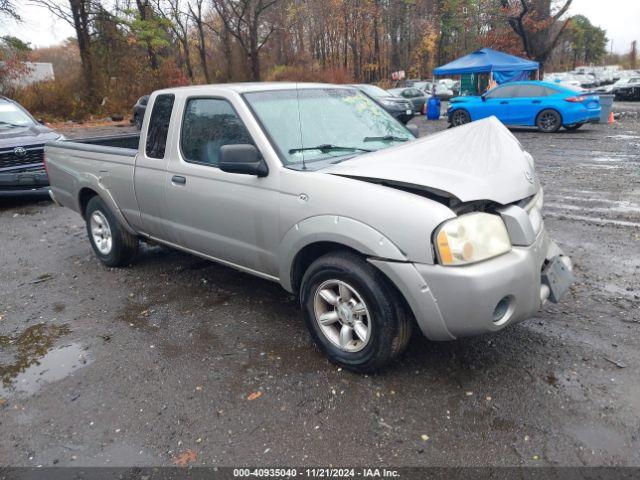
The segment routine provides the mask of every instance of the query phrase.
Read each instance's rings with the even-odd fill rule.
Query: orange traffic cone
[[[613,124],[614,122],[614,113],[612,112],[611,111],[608,119],[608,124]]]

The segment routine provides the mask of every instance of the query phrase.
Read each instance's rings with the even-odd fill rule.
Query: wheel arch
[[[86,210],[89,201],[96,196],[100,198],[110,210],[125,230],[134,235],[138,234],[130,225],[123,215],[116,203],[107,190],[103,190],[102,194],[90,186],[84,186],[79,189],[77,199],[78,211],[83,218],[85,218]]]
[[[464,105],[461,105],[456,107],[452,107],[452,110],[450,114],[452,118],[454,114],[460,111],[462,111],[466,113],[469,117],[470,121],[474,121],[473,115],[472,115],[470,110]]]
[[[86,209],[89,202],[94,196],[99,196],[97,192],[91,188],[87,187],[80,188],[78,195],[78,204],[79,212],[83,218],[86,216]]]
[[[543,111],[547,110],[551,110],[557,113],[560,117],[560,124],[561,128],[564,123],[564,121],[563,116],[561,112],[558,108],[551,106],[545,106],[547,107],[540,108],[536,114],[534,120],[534,125],[536,125],[537,127],[538,118]]]
[[[301,280],[307,267],[316,259],[330,251],[347,250],[363,256],[388,259],[398,261],[406,261],[406,257],[401,250],[384,235],[368,225],[350,218],[331,215],[323,215],[306,219],[293,226],[285,235],[280,245],[278,258],[282,259],[279,268],[281,285],[290,292],[297,292]]]

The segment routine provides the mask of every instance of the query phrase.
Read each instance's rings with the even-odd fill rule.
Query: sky
[[[574,14],[583,14],[594,24],[606,30],[609,41],[608,50],[612,46],[615,53],[628,53],[632,40],[640,40],[640,0],[574,0],[569,13]],[[22,24],[4,20],[0,26],[0,35],[13,35],[35,47],[48,46],[59,43],[66,38],[75,34],[73,28],[65,22],[53,16],[44,8],[30,5],[27,0],[18,0],[20,13],[24,20]]]

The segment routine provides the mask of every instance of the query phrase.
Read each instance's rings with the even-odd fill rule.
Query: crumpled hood
[[[33,126],[9,128],[0,127],[0,149],[4,149],[12,147],[27,146],[37,144],[41,144],[58,139],[60,134],[44,126],[32,125]]]
[[[344,176],[393,182],[447,193],[464,202],[478,200],[490,200],[504,205],[518,201],[536,193],[539,187],[533,166],[533,160],[507,128],[493,116],[397,146],[358,156],[322,170],[326,173]]]

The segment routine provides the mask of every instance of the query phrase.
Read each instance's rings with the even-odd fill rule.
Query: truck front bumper
[[[572,280],[572,262],[549,237],[543,227],[534,242],[526,247],[514,246],[510,252],[495,258],[472,265],[456,267],[375,260],[369,261],[387,275],[405,297],[423,333],[431,340],[447,340],[493,332],[533,316],[548,299],[556,301],[568,287]],[[559,270],[561,278],[557,278],[552,270]]]
[[[0,172],[0,195],[4,196],[11,195],[20,195],[38,193],[47,193],[49,186],[49,182],[45,169],[39,170],[16,171],[6,172]]]

